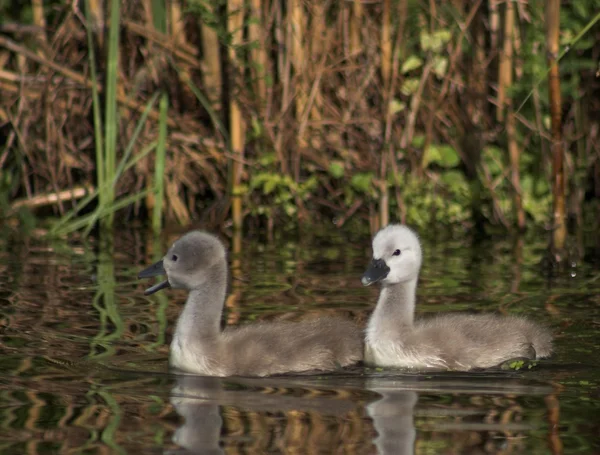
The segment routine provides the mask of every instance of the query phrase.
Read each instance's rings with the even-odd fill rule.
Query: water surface
[[[51,242],[6,231],[0,241],[0,453],[365,453],[415,454],[454,453],[600,453],[600,335],[600,272],[594,262],[579,261],[549,279],[538,265],[544,255],[545,239],[532,235],[519,241],[491,240],[475,246],[467,235],[424,235],[424,262],[419,289],[418,315],[444,311],[487,311],[525,315],[551,326],[556,334],[556,355],[526,370],[423,374],[356,367],[332,374],[265,378],[208,378],[174,374],[167,369],[169,339],[186,294],[172,289],[146,298],[135,273],[158,258],[175,236],[154,240],[144,231],[121,231],[85,242],[73,239]],[[273,240],[226,239],[236,252],[231,258],[233,279],[224,319],[231,324],[244,324],[255,320],[298,319],[323,314],[343,315],[364,323],[376,299],[378,288],[362,288],[359,279],[370,257],[369,237],[334,230],[324,233],[284,234]],[[580,245],[582,258],[589,251]]]

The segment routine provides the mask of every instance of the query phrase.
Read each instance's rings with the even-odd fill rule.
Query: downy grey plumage
[[[185,306],[179,317],[170,349],[170,365],[182,370],[208,376],[265,376],[277,374],[306,372],[311,370],[330,371],[362,361],[363,349],[363,334],[354,323],[346,319],[330,317],[298,322],[266,322],[220,329],[222,311],[226,296],[228,268],[225,247],[215,236],[201,231],[191,231],[174,243],[162,260],[140,272],[139,277],[144,278],[166,274],[167,280],[146,290],[147,295],[167,287],[187,289],[189,293]]]
[[[361,280],[365,286],[378,282],[382,284],[377,304],[368,324],[365,343],[365,363],[380,366],[409,367],[418,369],[435,368],[467,371],[474,368],[488,368],[516,358],[533,359],[547,357],[552,353],[552,336],[547,329],[523,317],[488,314],[477,315],[463,314],[446,314],[414,321],[416,290],[422,259],[421,245],[416,234],[405,225],[389,225],[378,232],[373,240],[373,260]]]

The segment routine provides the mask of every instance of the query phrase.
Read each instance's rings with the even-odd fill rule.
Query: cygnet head
[[[373,259],[362,278],[363,285],[367,286],[377,282],[384,284],[396,284],[412,280],[417,278],[420,270],[422,259],[421,245],[417,236],[411,229],[404,225],[392,224],[380,230],[373,239]]]
[[[179,288],[190,290],[202,287],[207,279],[207,272],[218,263],[222,264],[225,259],[226,253],[225,248],[219,239],[212,235],[201,231],[192,231],[176,240],[161,260],[139,273],[138,278],[147,278],[167,274],[167,280],[149,288],[145,291],[145,295],[150,295],[166,287]]]

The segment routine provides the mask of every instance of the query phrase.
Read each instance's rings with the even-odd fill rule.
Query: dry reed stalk
[[[567,234],[566,226],[565,179],[561,118],[561,102],[560,79],[558,63],[560,27],[560,0],[551,0],[546,3],[546,43],[548,51],[548,63],[550,67],[549,78],[549,93],[551,116],[552,138],[551,147],[552,151],[553,195],[553,221],[552,242],[555,258],[561,261]]]
[[[152,4],[152,0],[141,0],[143,11],[144,9],[144,19],[147,24],[154,24],[154,14]],[[123,25],[125,25],[125,21],[123,21]]]
[[[291,67],[292,57],[291,53],[292,43],[292,32],[291,21],[284,19],[280,2],[273,2],[276,6],[274,11],[275,19],[275,41],[278,51],[276,55],[277,61],[277,70],[281,87],[280,102],[279,106],[278,118],[271,123],[276,127],[276,132],[272,135],[274,138],[274,147],[281,167],[281,171],[284,175],[289,173],[289,167],[288,162],[289,156],[284,150],[284,140],[285,120],[292,101],[291,96]]]
[[[92,26],[96,36],[97,42],[100,48],[104,47],[105,20],[104,17],[104,0],[89,0],[90,11],[92,18]]]
[[[522,195],[520,181],[520,172],[519,168],[520,156],[520,150],[517,137],[516,122],[515,115],[511,106],[509,106],[507,111],[506,126],[506,132],[508,140],[508,146],[511,174],[511,182],[513,194],[513,207],[516,217],[516,223],[519,230],[524,230],[526,222],[522,199]]]
[[[292,36],[291,37],[292,44],[291,53],[292,63],[294,71],[295,93],[295,120],[300,121],[304,114],[307,105],[308,83],[306,75],[306,65],[304,47],[304,33],[306,21],[303,3],[301,0],[292,0],[288,18],[290,22]],[[303,129],[298,131],[297,138],[297,149],[294,155],[293,166],[294,177],[297,183],[300,177],[300,159],[302,151],[307,147]]]
[[[429,76],[433,67],[433,63],[430,58],[425,65],[419,83],[417,90],[413,95],[410,102],[409,111],[403,133],[400,142],[400,146],[402,149],[406,149],[412,141],[416,125],[417,116],[423,97],[423,92],[426,84],[429,78]],[[421,165],[419,166],[422,170],[423,165],[421,160]]]
[[[35,208],[54,204],[60,201],[70,201],[82,198],[95,190],[92,186],[78,186],[71,189],[47,194],[38,194],[31,198],[25,199],[21,199],[14,201],[11,205],[11,211],[15,211],[22,207]]]
[[[361,0],[354,0],[352,4],[352,12],[350,30],[350,53],[353,55],[357,55],[362,52],[362,43],[361,36],[363,17],[363,6]]]
[[[263,10],[263,2],[260,0],[251,0],[250,9],[251,7],[251,20],[248,26],[249,43],[257,43],[251,50],[251,56],[253,77],[255,84],[255,91],[258,98],[259,105],[262,106],[265,102],[267,97],[266,88],[266,83],[268,60],[265,34],[263,31],[265,28],[265,20]]]
[[[380,45],[381,53],[381,75],[385,92],[387,91],[389,86],[392,61],[392,51],[391,28],[391,0],[383,0],[383,6],[381,30],[381,41]]]
[[[492,53],[497,53],[498,51],[500,21],[500,19],[498,8],[499,0],[488,0],[489,19],[490,41],[490,46]]]
[[[203,64],[199,59],[199,51],[188,43],[176,43],[170,40],[165,40],[165,34],[146,25],[140,24],[130,20],[124,20],[123,25],[128,30],[152,42],[152,44],[159,46],[173,54],[173,56],[198,69],[203,69]]]
[[[34,61],[39,64],[50,68],[69,79],[89,89],[92,87],[92,82],[83,75],[72,70],[62,65],[56,63],[44,57],[39,56],[28,49],[3,36],[0,35],[0,47],[4,47],[14,52],[20,56]],[[136,101],[121,93],[117,93],[117,101],[121,104],[139,113],[143,112],[145,108],[145,103]],[[166,120],[169,127],[181,127],[183,123],[179,123],[170,117]],[[156,109],[152,109],[148,116],[151,119],[158,121],[159,115]],[[103,85],[99,83],[98,88],[99,92],[103,92]]]
[[[505,108],[509,101],[506,94],[507,89],[512,83],[513,60],[512,62],[513,44],[514,10],[514,6],[510,0],[505,5],[504,35],[503,37],[502,50],[499,54],[498,77],[497,110],[495,119],[499,122],[503,122],[505,117]]]
[[[178,0],[171,0],[168,4],[168,20],[172,43],[177,47],[183,48],[190,47],[186,37],[185,28],[185,23],[182,10],[182,2]],[[194,96],[189,86],[186,82],[192,80],[190,65],[184,62],[180,62],[177,66],[179,77],[182,82],[181,89],[184,93],[183,100],[192,100]],[[195,100],[193,104],[195,107]]]
[[[201,27],[203,56],[202,65],[202,74],[204,86],[206,89],[206,94],[214,109],[221,110],[222,92],[222,71],[220,53],[220,45],[217,31],[213,28],[206,24],[202,24]]]
[[[381,50],[381,61],[380,65],[384,94],[384,104],[386,111],[389,111],[390,95],[390,82],[392,63],[391,17],[391,0],[383,0],[383,7],[380,48]],[[379,176],[379,188],[380,192],[379,207],[379,222],[382,227],[389,223],[389,190],[387,182],[387,163],[390,154],[388,142],[384,140],[384,146],[381,151],[380,157]],[[387,112],[383,119],[384,124],[383,127],[386,131],[386,118],[389,118],[389,112]],[[385,134],[389,136],[391,132]]]
[[[308,46],[308,54],[313,57],[308,61],[312,62],[319,61],[320,63],[316,70],[311,72],[311,74],[317,73],[320,80],[325,68],[326,57],[329,53],[329,44],[327,39],[328,33],[327,27],[325,22],[327,9],[330,5],[330,1],[322,2],[320,1],[312,6],[311,28],[312,32],[310,35],[310,46]],[[322,111],[325,97],[320,83],[317,91],[311,94],[312,100],[308,101],[311,106],[310,115],[312,121],[317,122],[322,119]]]
[[[36,33],[36,37],[39,43],[43,45],[47,45],[46,24],[45,16],[44,11],[43,0],[32,0],[32,8],[33,22],[40,30]]]
[[[520,150],[517,137],[516,120],[512,105],[512,99],[503,91],[503,97],[507,109],[506,122],[506,129],[510,166],[510,179],[512,187],[513,197],[513,209],[515,213],[516,223],[519,230],[524,230],[526,221],[524,208],[523,207],[519,165],[520,161]],[[513,45],[515,22],[515,14],[513,2],[508,1],[505,7],[505,22],[503,52],[501,64],[502,70],[501,72],[502,82],[498,87],[504,87],[504,91],[513,84]],[[505,117],[502,110],[502,118]]]
[[[384,139],[384,153],[387,148],[387,157],[383,156],[380,169],[380,182],[381,188],[380,211],[380,222],[383,227],[389,224],[389,186],[387,182],[387,162],[388,160],[394,175],[398,174],[394,145],[392,139],[393,125],[392,121],[394,115],[391,109],[391,105],[396,89],[396,83],[398,79],[399,65],[399,61],[404,34],[404,30],[406,21],[406,13],[408,5],[407,0],[402,0],[399,4],[399,22],[394,45],[391,66],[391,81],[384,95],[385,116]],[[404,202],[399,190],[396,185],[396,200],[399,206],[401,214],[400,218],[404,219],[406,214]],[[420,94],[415,96],[420,98]],[[415,117],[417,108],[416,106],[415,113]],[[426,75],[424,79],[428,79]]]
[[[234,76],[231,86],[233,90],[230,100],[230,137],[231,151],[234,156],[230,159],[231,177],[231,206],[232,220],[234,229],[242,229],[243,219],[241,189],[244,153],[245,133],[245,124],[237,96],[239,92],[239,78],[242,72],[240,63],[236,55],[236,49],[243,44],[244,0],[228,0],[227,7],[227,30],[231,37],[231,45],[229,49],[229,57]]]
[[[169,3],[169,13],[171,38],[174,43],[178,46],[186,46],[187,42],[185,34],[185,30],[181,2],[177,0],[171,0]]]

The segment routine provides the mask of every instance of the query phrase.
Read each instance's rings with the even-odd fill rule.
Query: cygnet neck
[[[190,290],[183,310],[178,320],[175,337],[182,341],[189,342],[195,339],[205,339],[217,338],[221,332],[221,317],[226,294],[227,282],[227,266],[224,260],[213,266],[205,272],[205,280],[201,287]]]
[[[374,333],[386,333],[388,329],[397,331],[399,326],[413,326],[416,292],[418,277],[411,279],[411,280],[393,284],[383,284],[380,293],[377,304],[369,324],[369,331],[374,331]]]

